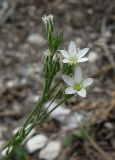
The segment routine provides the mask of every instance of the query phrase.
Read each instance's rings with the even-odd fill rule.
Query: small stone
[[[83,119],[84,119],[84,115],[79,113],[72,113],[72,114],[68,116],[66,122],[65,121],[65,126],[62,128],[65,130],[73,129],[79,126]]]
[[[113,52],[115,51],[115,44],[111,44],[110,47]]]
[[[35,95],[34,95],[29,98],[29,102],[33,102],[34,103],[38,102],[38,101],[40,97],[41,96]]]
[[[50,115],[50,117],[55,119],[61,122],[63,122],[68,115],[70,114],[71,110],[64,107],[64,106],[61,105],[57,107]],[[59,103],[53,102],[50,106],[48,110],[48,112],[51,111],[54,107],[55,109],[55,106]],[[44,107],[46,109],[49,105],[51,102],[50,101],[46,103]]]
[[[99,58],[97,53],[93,51],[91,51],[90,53],[89,51],[88,59],[90,62],[94,62]]]
[[[94,11],[93,10],[92,8],[89,8],[87,11],[88,14],[91,15],[92,15]]]
[[[104,127],[105,127],[111,130],[113,129],[113,127],[112,123],[108,122],[107,121],[104,125]]]
[[[6,85],[8,88],[12,88],[18,85],[18,80],[16,79],[14,80],[9,80],[6,84]]]
[[[27,40],[29,43],[41,46],[45,44],[45,40],[40,34],[36,33],[33,33],[29,35],[27,39]]]
[[[84,44],[83,39],[81,37],[77,37],[75,40],[76,44],[77,44],[77,48],[78,48]]]
[[[40,149],[44,147],[46,144],[48,139],[47,138],[45,135],[40,134],[38,135],[37,135],[28,140],[26,144],[26,147],[29,153],[31,153],[35,152],[35,151]]]
[[[26,85],[27,83],[27,79],[26,78],[22,78],[20,82],[21,85]]]
[[[112,35],[111,31],[108,30],[104,32],[103,35],[104,38],[109,39],[113,36]]]
[[[40,159],[51,160],[52,160],[58,157],[61,149],[61,143],[58,141],[50,141],[45,148],[40,151],[39,156]]]
[[[95,41],[95,44],[99,46],[103,46],[102,47],[105,45],[106,41],[107,40],[103,37],[101,37]]]

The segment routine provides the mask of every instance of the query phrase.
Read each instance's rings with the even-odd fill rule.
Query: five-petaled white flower
[[[68,51],[63,50],[59,50],[64,58],[63,61],[63,63],[75,64],[80,62],[84,62],[88,60],[88,58],[84,57],[88,51],[89,49],[90,48],[85,48],[81,50],[77,49],[76,46],[75,42],[73,41],[72,40],[69,44]]]
[[[86,97],[86,90],[85,88],[90,85],[93,81],[93,80],[92,78],[88,78],[84,80],[82,77],[82,72],[80,67],[77,67],[75,71],[74,77],[73,79],[67,75],[62,75],[62,78],[66,84],[70,85],[69,86],[67,89],[66,87],[65,94],[73,94],[77,93],[78,95],[82,97]]]

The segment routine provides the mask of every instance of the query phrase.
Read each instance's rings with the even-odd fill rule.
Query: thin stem
[[[4,149],[7,148],[8,148],[8,152],[9,150],[8,154],[5,154],[7,155],[0,160],[7,160],[7,159],[9,160],[9,158],[12,154],[16,146],[22,143],[22,142],[29,133],[33,128],[34,127],[34,123],[33,119],[36,115],[38,111],[39,113],[44,102],[44,95],[45,97],[44,93],[43,95],[37,104],[35,108],[28,118],[27,119],[26,121],[16,134],[12,137],[4,148]],[[10,147],[13,147],[11,151],[9,151]],[[28,130],[26,133],[26,129],[28,126]],[[39,118],[39,115],[38,116]]]
[[[72,95],[68,97],[66,97],[61,101],[59,101],[61,102],[57,104],[52,110],[48,112],[48,116],[49,115],[59,106],[68,99],[72,97]]]
[[[49,110],[47,109],[50,108],[50,107],[51,103],[42,114],[40,118],[39,118],[41,121],[45,119],[46,120],[53,111],[60,105],[68,99],[68,97],[66,97],[61,101],[51,110],[47,113],[45,113]],[[37,123],[38,125],[38,122]]]
[[[50,92],[52,95],[52,93],[62,81],[62,79],[60,79],[51,90]]]
[[[43,84],[43,93],[38,102],[36,106],[25,122],[15,135],[13,136],[12,137],[7,144],[4,149],[7,149],[6,157],[5,155],[1,160],[10,160],[10,159],[15,152],[15,148],[23,142],[23,141],[29,133],[37,123],[41,123],[48,117],[50,113],[54,110],[62,103],[67,99],[67,97],[63,100],[50,111],[47,113],[46,113],[48,109],[53,102],[57,96],[58,94],[56,96],[53,96],[53,98],[50,104],[47,109],[43,112],[42,109],[43,106],[53,93],[55,94],[56,93],[55,89],[56,89],[60,82],[50,91],[51,85],[54,78],[56,74],[59,70],[60,69],[59,65],[59,61],[58,59],[54,60],[54,53],[55,55],[57,51],[60,44],[61,44],[62,38],[62,32],[59,32],[55,33],[54,31],[53,20],[53,16],[47,16],[47,19],[45,16],[44,21],[45,25],[47,34],[47,40],[48,48],[50,49],[51,53],[51,55],[46,55],[48,56],[44,57],[44,74],[43,79],[44,77]]]

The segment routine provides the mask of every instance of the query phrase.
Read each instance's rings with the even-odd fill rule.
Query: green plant
[[[60,57],[60,55],[58,51],[60,45],[62,41],[62,37],[63,37],[62,31],[56,32],[55,33],[53,17],[52,15],[48,15],[43,17],[43,21],[45,25],[46,32],[46,36],[48,48],[44,53],[43,60],[43,90],[40,98],[34,109],[27,119],[17,132],[8,142],[3,149],[5,153],[5,156],[0,159],[1,160],[8,160],[12,159],[13,155],[16,153],[21,156],[24,156],[21,151],[19,147],[23,141],[29,133],[35,126],[40,124],[44,122],[49,116],[51,112],[57,108],[60,104],[64,102],[70,98],[76,93],[81,96],[84,97],[86,96],[86,92],[85,88],[91,84],[92,83],[92,79],[91,78],[84,80],[83,81],[81,69],[79,68],[75,69],[75,82],[73,82],[74,80],[70,77],[68,75],[72,76],[74,69],[74,68],[79,62],[83,62],[88,60],[87,58],[83,58],[83,56],[87,53],[88,49],[89,48],[86,48],[82,50],[76,49],[75,43],[72,40],[69,45],[68,51],[63,50],[59,50],[64,58],[63,61]],[[61,93],[62,97],[63,97],[59,102],[52,110],[48,111],[48,109],[53,102],[60,96]],[[63,74],[59,81],[54,85],[56,86],[52,86],[52,83],[55,77],[58,72],[62,73]],[[69,87],[65,90],[65,94],[63,93],[64,89],[62,83],[62,79],[71,87]],[[44,105],[50,98],[51,102],[48,107],[44,110],[43,107]]]

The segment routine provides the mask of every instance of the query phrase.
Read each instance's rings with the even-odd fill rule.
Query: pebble
[[[89,51],[88,58],[90,62],[96,62],[94,61],[98,60],[98,58],[99,58],[97,53],[93,51],[91,51],[90,53]]]
[[[50,115],[50,117],[55,119],[61,122],[63,122],[67,116],[71,113],[71,110],[67,108],[64,108],[66,107],[61,105],[57,107]],[[59,103],[53,102],[49,108],[48,111],[50,111]],[[46,103],[44,107],[46,110],[47,106],[51,103],[50,101]]]
[[[7,87],[10,88],[16,87],[18,84],[18,80],[16,79],[14,80],[9,80],[6,84]]]
[[[40,134],[38,135],[37,135],[28,140],[26,144],[26,147],[29,153],[33,153],[37,150],[41,149],[42,148],[46,145],[48,138],[44,135]]]
[[[61,143],[58,141],[50,141],[45,148],[40,151],[39,156],[40,159],[51,160],[52,160],[58,157],[61,149]]]
[[[29,98],[29,102],[33,102],[34,103],[38,102],[38,101],[40,97],[41,96],[35,95],[33,95]]]
[[[88,14],[91,15],[94,13],[93,9],[91,8],[90,7],[87,11]]]
[[[83,39],[81,37],[77,37],[75,40],[76,44],[77,44],[77,48],[78,48],[84,44]]]
[[[108,122],[107,121],[104,125],[104,127],[106,127],[108,129],[112,130],[113,128],[113,127],[112,123]]]
[[[110,39],[112,36],[112,35],[111,31],[108,30],[103,33],[103,37],[106,39]]]
[[[115,44],[111,44],[110,47],[113,52],[115,51]]]
[[[40,34],[36,33],[34,33],[30,34],[27,38],[27,40],[29,43],[37,45],[42,46],[45,44],[45,40]]]
[[[79,113],[74,113],[70,114],[67,118],[65,122],[65,126],[63,128],[64,130],[68,130],[73,129],[79,126],[83,119],[84,119],[84,115]]]

